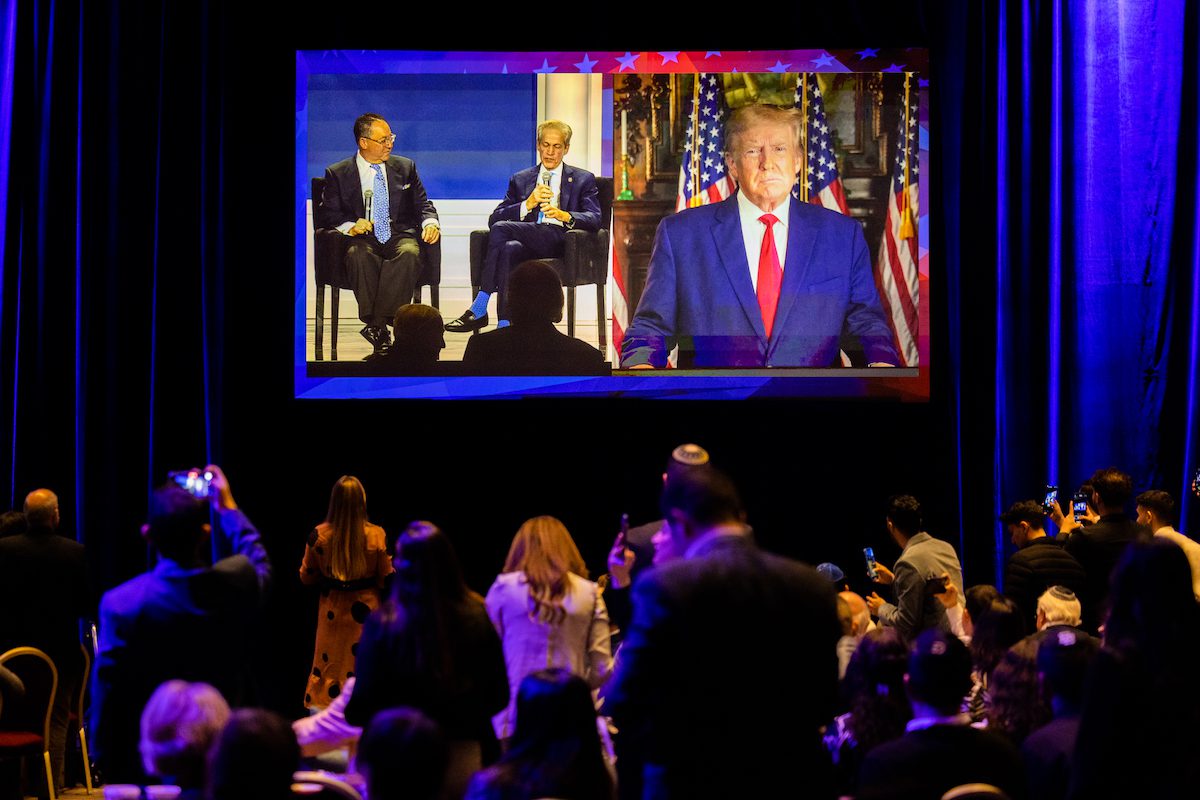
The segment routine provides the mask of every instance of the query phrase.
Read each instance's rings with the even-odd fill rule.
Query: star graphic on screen
[[[819,57],[810,61],[817,67],[822,67],[831,64],[834,60],[834,58],[826,52]]]
[[[589,53],[585,53],[582,61],[574,64],[580,73],[591,73],[593,68],[598,62],[598,60],[589,60]]]
[[[635,68],[634,62],[640,57],[640,54],[631,54],[628,50],[625,55],[616,59],[621,65],[619,71],[622,71],[626,69],[633,71]]]
[[[667,51],[665,52],[659,52],[659,54],[662,58],[662,62],[664,65],[668,63],[674,63],[678,64],[678,58],[680,51]]]
[[[768,72],[778,73],[782,73],[787,71],[791,64],[783,64],[778,58],[775,64],[767,69]]]
[[[705,59],[712,57],[721,57],[721,51],[706,51]]]
[[[886,72],[890,72],[897,73],[903,71],[904,65],[898,65],[893,63],[881,71]]]
[[[502,68],[502,73],[500,74],[507,74],[509,73],[508,68],[506,63],[505,63]]]
[[[859,56],[860,60],[864,60],[868,58],[874,58],[878,56],[878,49],[866,48],[856,53]]]
[[[532,72],[537,73],[552,73],[556,71],[557,67],[555,66],[550,66],[548,63],[548,59],[544,58],[542,67],[537,68]]]

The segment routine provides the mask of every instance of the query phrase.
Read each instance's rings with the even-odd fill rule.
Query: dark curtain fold
[[[126,576],[140,569],[145,555],[135,531],[145,515],[145,495],[171,468],[188,467],[219,455],[221,323],[221,95],[220,20],[204,4],[55,1],[15,3],[10,175],[5,202],[4,301],[0,410],[8,480],[3,483],[8,504],[17,504],[37,485],[53,486],[63,495],[64,528],[85,542],[99,535],[106,545],[92,553],[103,575]]]
[[[956,386],[980,402],[966,405],[956,424],[962,439],[963,503],[990,536],[998,580],[1007,545],[996,515],[1015,500],[1037,498],[1044,482],[1056,483],[1065,499],[1095,470],[1112,464],[1130,472],[1138,489],[1165,488],[1188,508],[1189,471],[1196,458],[1196,293],[1197,289],[1196,146],[1196,4],[1173,0],[1114,6],[1110,3],[1012,0],[981,4],[964,24],[963,91],[942,93],[946,159],[961,146],[960,179],[946,175],[946,241],[951,337],[963,349]],[[962,127],[953,124],[960,108]]]

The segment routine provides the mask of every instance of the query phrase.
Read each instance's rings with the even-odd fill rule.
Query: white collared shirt
[[[773,225],[773,232],[781,269],[785,263],[788,238],[787,231],[791,204],[794,200],[789,193],[784,201],[775,209],[768,212],[757,207],[739,190],[737,194],[738,209],[743,241],[747,258],[752,285],[757,293],[758,267],[766,225],[758,219],[767,212],[775,215],[779,221]]]
[[[552,206],[559,208],[559,202],[561,195],[561,185],[565,161],[560,163],[554,170],[547,170],[539,159],[537,165],[539,170],[537,179],[537,183],[543,183],[545,173],[549,172],[551,176],[550,185],[553,196],[550,202]],[[564,223],[546,216],[541,220],[542,224],[556,225],[562,227]],[[535,206],[533,213],[537,214],[540,209]]]

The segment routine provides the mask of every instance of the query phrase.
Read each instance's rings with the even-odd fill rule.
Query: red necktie
[[[782,278],[782,270],[773,233],[773,225],[779,221],[773,214],[765,214],[758,218],[766,227],[761,246],[757,276],[757,295],[767,337],[771,335],[779,297]]]

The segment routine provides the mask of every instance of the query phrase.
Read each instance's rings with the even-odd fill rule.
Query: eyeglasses
[[[390,146],[394,143],[396,139],[396,135],[393,134],[381,140],[373,139],[369,137],[362,137],[370,141],[375,142],[384,146]]]

